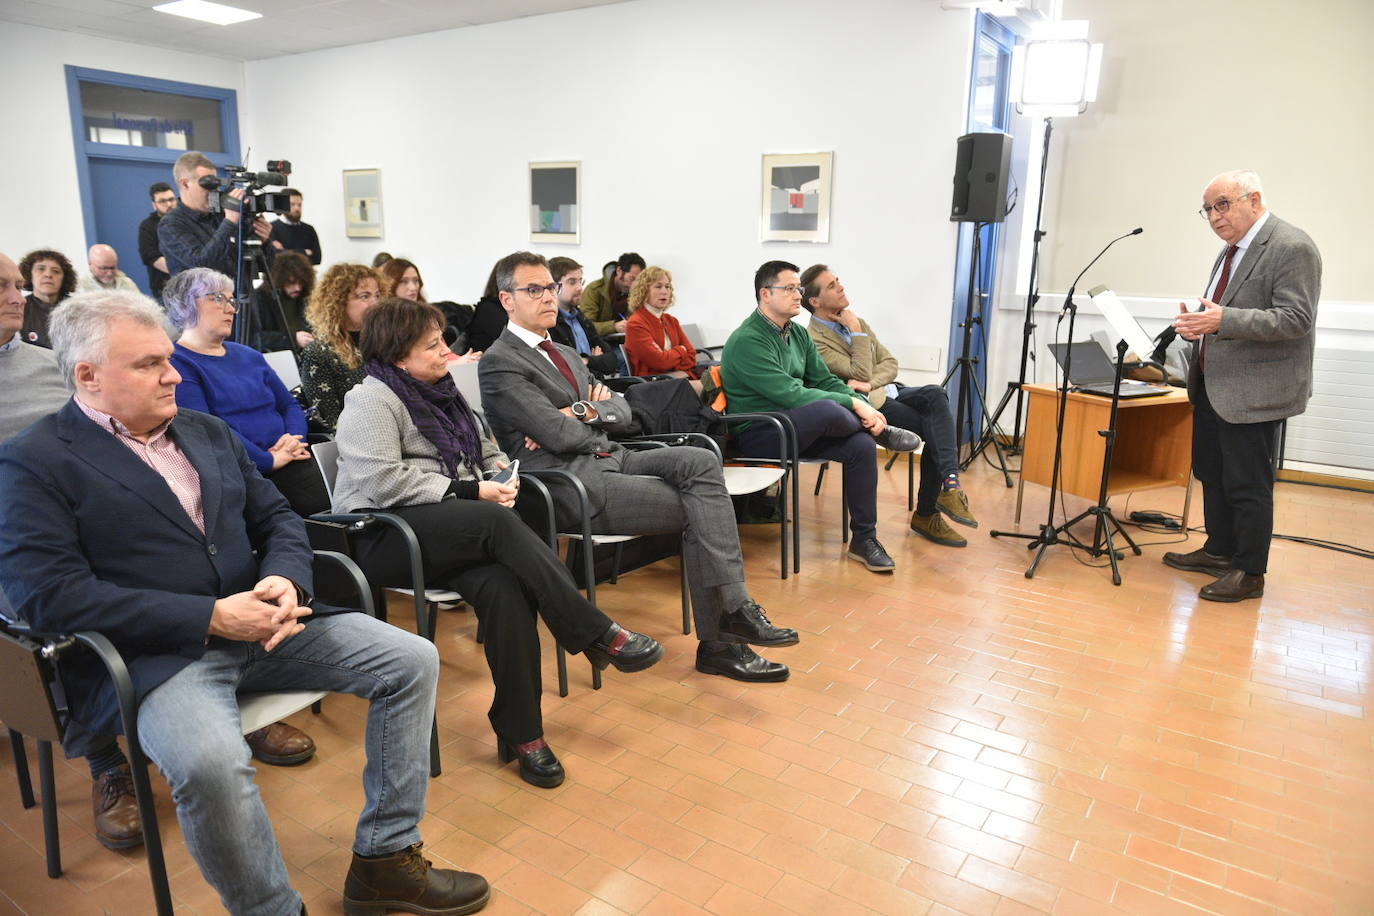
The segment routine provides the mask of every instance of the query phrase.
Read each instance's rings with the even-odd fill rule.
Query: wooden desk
[[[1107,495],[1170,486],[1189,487],[1191,466],[1192,408],[1185,390],[1176,388],[1163,396],[1120,400],[1117,421],[1117,437]],[[1097,502],[1107,440],[1097,432],[1108,428],[1111,398],[1070,391],[1066,407],[1060,490]],[[1053,469],[1059,393],[1052,385],[1028,384],[1023,389],[1030,396],[1015,520],[1020,521],[1023,490],[1026,481],[1050,487]],[[1186,529],[1187,511],[1185,503],[1184,524]]]

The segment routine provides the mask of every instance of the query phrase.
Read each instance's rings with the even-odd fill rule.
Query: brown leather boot
[[[312,738],[302,731],[283,722],[278,722],[247,734],[245,738],[255,758],[264,763],[277,766],[296,766],[309,760],[316,753],[316,746]]]
[[[92,787],[92,798],[95,830],[98,841],[107,848],[114,850],[136,847],[144,842],[140,816],[132,782],[130,766],[126,763],[95,778]]]
[[[343,899],[343,911],[350,916],[381,916],[391,909],[426,916],[461,916],[481,910],[489,900],[490,889],[487,881],[479,875],[447,869],[437,869],[420,854],[420,843],[391,855],[378,858],[364,858],[355,853],[346,880]]]

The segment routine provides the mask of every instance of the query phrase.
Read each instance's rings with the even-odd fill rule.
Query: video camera
[[[218,214],[227,211],[241,211],[251,219],[257,215],[266,213],[287,214],[290,210],[289,195],[279,191],[271,192],[262,190],[267,187],[283,187],[287,185],[292,163],[286,160],[268,160],[266,171],[254,172],[242,166],[229,166],[224,169],[228,174],[222,182],[217,176],[207,175],[199,178],[199,185],[211,192],[208,197],[208,210]],[[247,191],[241,201],[230,196],[230,192],[237,188]]]

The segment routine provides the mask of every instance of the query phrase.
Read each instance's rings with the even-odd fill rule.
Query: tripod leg
[[[1117,552],[1113,543],[1112,526],[1104,522],[1102,526],[1106,552],[1110,562],[1112,573],[1113,585],[1120,586],[1122,582],[1118,561]]]
[[[961,469],[967,469],[977,455],[985,448],[987,443],[991,443],[997,456],[998,464],[1003,475],[1006,487],[1010,489],[1013,485],[1002,447],[996,436],[991,417],[987,410],[986,399],[981,385],[970,367],[967,379],[972,384],[977,395],[982,414],[986,422],[986,429],[983,437],[978,446],[971,451],[967,459],[961,465]],[[970,424],[972,420],[972,403],[970,399]]]

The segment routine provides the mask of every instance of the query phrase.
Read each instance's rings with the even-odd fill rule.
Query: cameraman
[[[199,185],[201,177],[218,175],[215,165],[201,152],[191,151],[181,155],[174,164],[173,176],[180,193],[180,203],[163,217],[157,226],[159,245],[171,276],[191,267],[209,267],[231,277],[236,277],[236,231],[241,213],[226,207],[222,216],[209,211],[210,190]],[[261,239],[267,239],[271,231],[271,225],[261,216],[254,219],[252,232]],[[236,188],[225,195],[241,202],[247,192],[242,188]],[[264,252],[270,261],[273,248],[264,245]]]

